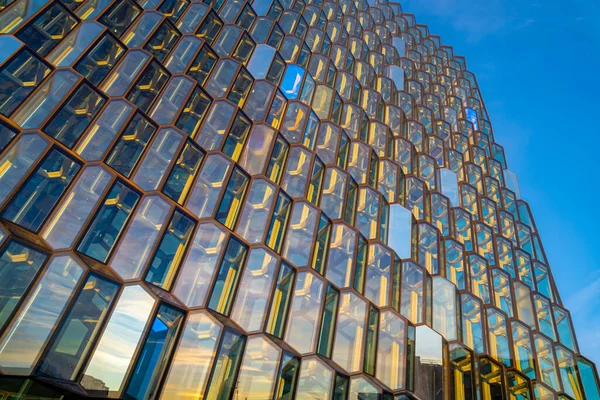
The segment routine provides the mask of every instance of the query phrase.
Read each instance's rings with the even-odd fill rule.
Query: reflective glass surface
[[[581,354],[572,319],[562,300],[534,216],[491,122],[477,79],[464,57],[394,0],[0,0],[0,398],[47,399],[117,398],[130,399],[283,400],[600,400],[600,384],[595,366]]]

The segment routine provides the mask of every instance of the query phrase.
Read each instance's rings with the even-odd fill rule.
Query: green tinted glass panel
[[[274,395],[275,400],[292,400],[294,396],[297,378],[300,366],[300,359],[291,353],[284,352],[281,361],[276,383],[277,387]]]
[[[336,374],[334,391],[333,400],[345,400],[348,398],[349,382],[349,378],[340,374]]]
[[[375,307],[371,305],[370,308],[368,321],[367,334],[365,353],[364,364],[364,371],[370,374],[374,375],[375,371],[375,358],[376,354],[377,342],[379,319],[379,311]]]
[[[334,334],[334,330],[337,313],[339,298],[339,291],[329,283],[327,290],[325,302],[318,345],[317,353],[329,358],[331,357],[332,346]]]

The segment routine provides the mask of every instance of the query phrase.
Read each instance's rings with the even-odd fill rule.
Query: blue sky
[[[403,11],[415,14],[417,22],[427,24],[431,33],[441,35],[443,43],[453,46],[455,53],[466,57],[468,68],[476,74],[494,130],[496,141],[504,146],[509,168],[518,174],[523,197],[531,206],[538,229],[563,301],[572,314],[580,347],[583,354],[600,364],[600,219],[598,160],[600,156],[600,96],[600,2],[596,0],[529,0],[402,0]]]

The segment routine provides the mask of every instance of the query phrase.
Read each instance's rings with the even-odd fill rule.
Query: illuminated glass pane
[[[295,203],[292,213],[283,251],[281,255],[298,267],[307,266],[309,259],[311,245],[316,228],[317,220],[317,211],[311,206],[306,203]]]
[[[74,68],[76,70],[90,81],[93,85],[99,85],[125,53],[125,48],[119,43],[109,34],[105,34],[92,48],[85,56],[81,58]]]
[[[275,54],[276,50],[270,46],[263,44],[259,44],[255,49],[250,60],[247,67],[249,71],[255,79],[264,79],[266,76],[271,62]]]
[[[185,199],[191,188],[194,177],[199,169],[205,153],[188,141],[184,146],[163,188],[163,193],[175,201],[181,204]]]
[[[173,292],[176,296],[188,306],[193,307],[203,306],[211,286],[212,278],[226,243],[226,232],[215,224],[210,222],[199,224],[189,250],[181,267],[179,277],[174,287]]]
[[[175,157],[175,155],[184,139],[183,135],[174,129],[170,128],[166,128],[158,131],[151,146],[143,158],[132,179],[137,184],[144,190],[149,191],[158,189],[171,163]]]
[[[231,237],[228,244],[221,264],[216,276],[212,292],[207,307],[215,311],[228,316],[230,314],[234,299],[234,295],[236,291],[247,252],[247,247],[238,240]]]
[[[231,330],[225,330],[222,341],[215,360],[215,367],[212,374],[210,383],[205,396],[205,400],[223,400],[231,398],[236,383],[235,378],[239,369],[247,340],[246,336]]]
[[[62,249],[72,247],[77,237],[98,201],[110,183],[111,175],[103,168],[99,166],[89,166],[83,170],[76,182],[71,188],[60,205],[55,211],[52,217],[42,232],[42,237],[55,249]]]
[[[211,154],[207,156],[186,204],[186,208],[195,215],[200,218],[212,217],[215,211],[218,199],[225,186],[226,177],[230,170],[232,162],[218,154]]]
[[[143,112],[148,112],[155,99],[166,83],[169,78],[169,73],[162,68],[159,63],[153,60],[140,77],[137,82],[127,96],[127,99],[139,107]]]
[[[240,398],[251,400],[259,400],[272,398],[276,375],[281,350],[263,336],[253,336],[248,339],[236,386],[236,392]]]
[[[261,330],[264,322],[272,284],[276,272],[277,260],[271,253],[261,248],[252,248],[249,253],[248,257],[231,315],[231,319],[235,321],[248,332],[257,331]]]
[[[202,396],[205,387],[221,333],[222,328],[205,312],[190,313],[184,326],[182,336],[173,358],[160,399],[176,399],[186,396]]]
[[[299,400],[308,400],[317,399],[329,400],[333,382],[334,380],[334,373],[317,358],[315,356],[310,358],[303,358],[302,360],[295,398]]]
[[[94,122],[86,131],[75,150],[79,154],[87,161],[92,161],[101,160],[106,152],[110,147],[114,139],[122,128],[126,124],[133,113],[134,109],[133,105],[123,100],[109,101]]]
[[[357,233],[344,224],[337,224],[333,226],[329,248],[326,271],[326,276],[329,281],[340,287],[350,287],[353,269],[355,247],[357,244]]]
[[[314,351],[317,339],[317,332],[320,308],[324,295],[324,282],[314,274],[309,272],[299,272],[297,275],[296,283],[289,314],[289,319],[285,339],[288,343],[301,353],[309,353]]]
[[[130,26],[133,21],[142,11],[140,7],[130,0],[125,0],[113,4],[98,20],[108,27],[111,32],[120,37]]]
[[[136,113],[123,132],[106,159],[105,162],[118,172],[127,177],[129,177],[134,167],[144,151],[156,129],[151,123],[140,114]]]
[[[181,35],[169,21],[164,21],[154,33],[150,39],[149,39],[144,47],[144,49],[154,55],[158,60],[163,61],[166,56],[173,47]]]
[[[101,393],[119,396],[123,388],[123,383],[137,347],[142,338],[143,331],[156,301],[141,286],[126,286],[122,292],[113,312],[93,354],[84,372],[81,382],[83,387],[92,393]],[[105,368],[106,365],[112,365],[110,369]]]
[[[282,262],[279,271],[274,293],[274,299],[271,308],[266,329],[266,331],[277,337],[281,338],[286,324],[286,318],[288,313],[288,309],[293,295],[292,290],[296,274],[294,268]]]
[[[334,350],[332,359],[350,373],[354,372],[358,372],[362,369],[363,359],[362,343],[366,333],[367,303],[351,292],[346,293],[342,293],[340,297],[336,332],[334,342]]]
[[[57,47],[48,55],[47,59],[57,66],[72,66],[100,36],[104,29],[102,25],[94,21],[85,21],[79,24],[71,34],[67,36],[65,40],[61,41]],[[83,7],[80,10],[87,8]]]
[[[34,133],[32,134],[23,134],[19,136],[8,150],[4,153],[0,159],[0,168],[4,172],[0,176],[0,205],[8,200],[8,194],[16,187],[19,182],[27,173],[50,145],[50,143],[39,134]]]
[[[273,208],[275,197],[275,187],[267,181],[261,179],[259,180],[253,180],[239,218],[239,222],[236,229],[236,233],[249,242],[254,243],[263,242],[269,216]]]

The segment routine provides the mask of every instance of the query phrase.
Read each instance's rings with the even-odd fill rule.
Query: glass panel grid
[[[508,169],[503,148],[497,141],[475,76],[464,59],[394,2],[370,0],[221,0],[201,2],[185,0],[0,0],[0,153],[0,397],[53,398],[49,391],[66,398],[104,397],[130,399],[408,399],[414,394],[423,399],[597,399],[600,389],[596,368],[581,355],[570,314],[563,306],[531,209],[522,198],[517,175]]]

